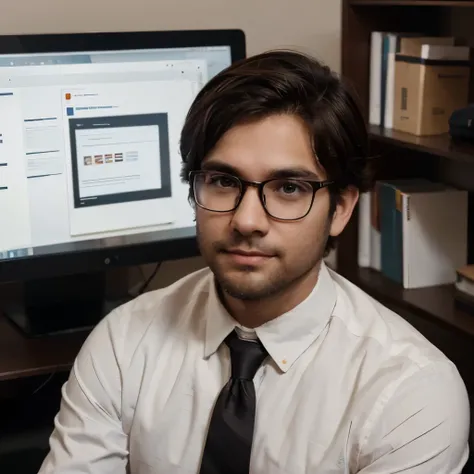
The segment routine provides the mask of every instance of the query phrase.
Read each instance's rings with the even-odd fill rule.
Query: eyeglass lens
[[[313,188],[308,182],[292,179],[275,179],[264,184],[262,194],[263,204],[269,214],[276,218],[283,219],[297,219],[307,214],[311,206],[313,198]],[[199,205],[209,210],[219,212],[226,212],[234,210],[240,201],[242,190],[242,183],[238,178],[230,175],[214,172],[197,173],[194,179],[194,187],[195,199]]]

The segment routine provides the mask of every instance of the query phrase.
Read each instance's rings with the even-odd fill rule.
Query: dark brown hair
[[[235,63],[211,79],[197,95],[187,115],[181,134],[180,150],[183,161],[181,176],[184,182],[188,182],[189,171],[200,169],[203,160],[227,131],[238,124],[277,114],[295,114],[303,119],[312,138],[315,155],[331,180],[336,183],[330,188],[333,199],[333,210],[339,194],[350,185],[363,192],[370,188],[370,177],[368,165],[368,137],[364,119],[354,94],[345,82],[319,61],[307,55],[293,51],[270,51]],[[326,250],[333,248],[334,240],[329,238]]]

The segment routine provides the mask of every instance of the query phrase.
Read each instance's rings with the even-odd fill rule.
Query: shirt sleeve
[[[468,458],[469,452],[468,443],[470,419],[469,402],[465,386],[455,366],[448,362],[439,362],[417,371],[399,386],[381,411],[366,441],[362,447],[359,459],[359,474],[460,474]]]
[[[121,417],[121,380],[120,359],[123,343],[120,320],[120,308],[101,321],[86,340],[76,359],[68,380],[62,388],[62,399],[59,412],[55,418],[55,428],[50,439],[50,450],[38,474],[125,474],[128,456],[127,447],[127,437],[122,428]]]

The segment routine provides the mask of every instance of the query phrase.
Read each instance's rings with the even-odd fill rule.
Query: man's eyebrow
[[[270,170],[267,175],[267,179],[297,178],[305,178],[313,180],[321,180],[322,178],[319,174],[312,170],[302,167],[289,167],[287,168],[282,168]],[[202,170],[216,171],[231,174],[238,177],[242,177],[242,174],[235,167],[219,161],[211,160],[202,164]]]
[[[298,167],[294,168],[288,167],[290,168],[283,168],[272,170],[269,174],[269,178],[305,178],[313,180],[320,180],[321,176],[314,171],[303,167]]]
[[[238,170],[230,165],[227,164],[219,161],[207,161],[202,164],[201,169],[203,170],[216,171],[231,174],[236,176],[240,176]]]

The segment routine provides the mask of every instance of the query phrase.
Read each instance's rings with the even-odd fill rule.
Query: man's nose
[[[234,212],[232,220],[232,227],[242,235],[250,235],[256,233],[265,234],[268,232],[269,224],[269,220],[259,196],[259,190],[253,187],[248,187],[246,190],[238,207]]]

